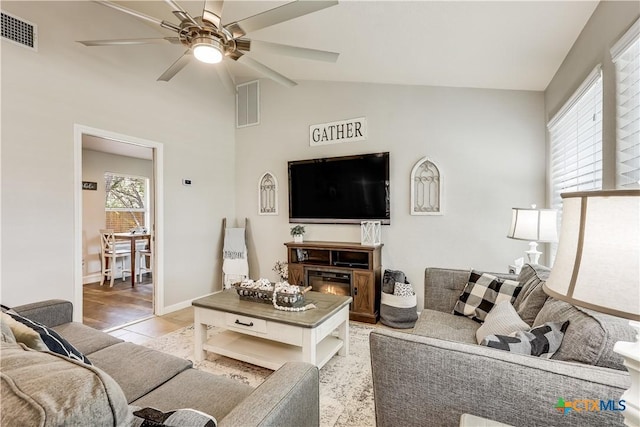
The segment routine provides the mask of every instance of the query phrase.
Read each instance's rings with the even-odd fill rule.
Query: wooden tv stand
[[[289,276],[288,281],[292,284],[304,286],[314,286],[314,290],[321,292],[326,291],[316,287],[318,283],[317,279],[326,274],[328,281],[335,280],[340,283],[336,286],[341,288],[343,292],[350,292],[353,301],[350,307],[349,319],[353,320],[371,323],[376,323],[379,317],[379,313],[381,290],[381,246],[365,246],[358,243],[314,241],[306,241],[301,243],[289,242],[285,243],[287,250],[287,257]]]

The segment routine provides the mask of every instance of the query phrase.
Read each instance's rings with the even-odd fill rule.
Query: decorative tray
[[[259,279],[257,282],[250,279],[246,279],[241,282],[234,283],[232,286],[236,289],[240,299],[250,301],[270,304],[274,304],[274,291],[275,293],[275,301],[278,306],[287,307],[300,307],[304,305],[305,301],[304,295],[304,291],[300,286],[291,285],[287,282],[272,283],[266,279]]]

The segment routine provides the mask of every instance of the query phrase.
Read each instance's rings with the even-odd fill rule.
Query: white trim
[[[547,124],[547,128],[553,127],[557,122],[561,120],[564,116],[576,103],[597,81],[602,76],[601,64],[598,64],[589,74],[584,81]]]
[[[153,149],[155,221],[155,228],[152,232],[155,240],[154,270],[154,299],[153,304],[155,315],[164,315],[164,220],[163,177],[164,147],[162,143],[77,124],[74,124],[74,187],[73,191],[74,197],[74,242],[73,247],[74,305],[73,320],[82,323],[83,300],[82,251],[82,136],[86,134],[111,140],[149,148]]]
[[[101,280],[101,274],[99,273],[95,273],[89,275],[83,276],[83,285],[98,282]]]
[[[620,39],[614,44],[610,50],[611,56],[614,63],[618,61],[620,57],[640,36],[640,18],[634,22],[634,23]]]

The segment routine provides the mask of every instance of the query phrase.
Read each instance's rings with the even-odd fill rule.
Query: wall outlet
[[[187,186],[191,186],[192,182],[192,180],[190,179],[183,179],[182,182],[183,185]]]

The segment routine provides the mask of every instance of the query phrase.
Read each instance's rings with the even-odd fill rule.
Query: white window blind
[[[626,34],[612,47],[611,52],[616,71],[616,188],[640,188],[640,21],[636,21]]]
[[[551,147],[551,161],[552,207],[561,211],[562,203],[560,194],[566,192],[602,189],[602,79],[600,65],[594,69],[583,83],[556,115],[548,124]]]

